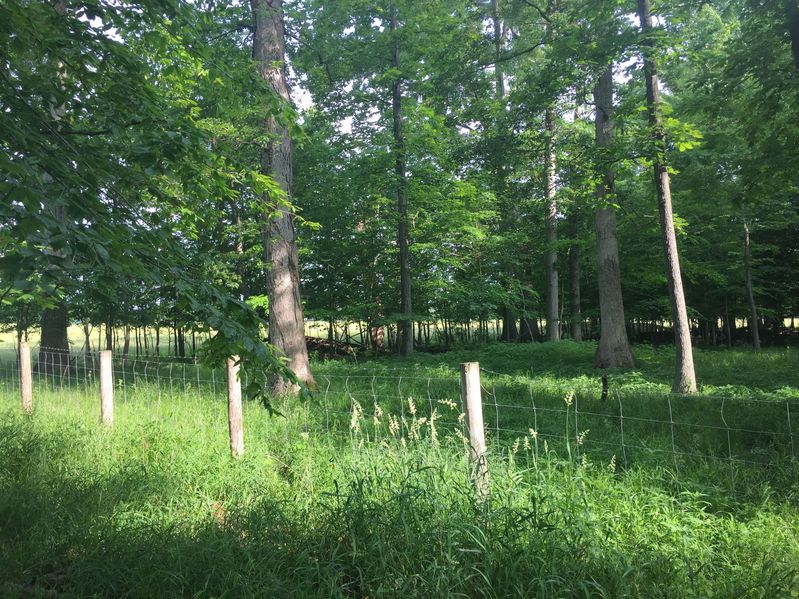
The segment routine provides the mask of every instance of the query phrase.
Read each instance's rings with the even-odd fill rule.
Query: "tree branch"
[[[77,135],[89,137],[111,134],[113,130],[110,127],[105,129],[89,130],[74,130],[70,129],[54,131],[41,131],[42,134],[49,135]],[[126,128],[142,124],[142,120],[133,120],[122,126]]]
[[[509,53],[502,56],[493,61],[489,62],[479,63],[477,68],[483,68],[495,65],[518,57],[532,52],[544,45],[544,41],[541,41],[531,47],[518,51]]]
[[[525,4],[535,9],[538,13],[545,21],[551,25],[552,22],[547,12],[542,9],[530,0],[520,0]]]

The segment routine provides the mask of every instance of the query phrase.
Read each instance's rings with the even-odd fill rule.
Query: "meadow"
[[[275,416],[255,402],[245,402],[245,455],[236,461],[229,456],[223,375],[185,362],[138,360],[116,363],[115,424],[110,430],[99,425],[96,382],[90,363],[66,379],[36,376],[33,415],[22,416],[12,355],[0,355],[0,595],[15,597],[510,597],[799,597],[799,492],[794,445],[799,436],[799,356],[795,350],[696,350],[697,371],[702,387],[696,397],[669,396],[673,352],[666,348],[636,346],[637,371],[609,374],[609,395],[602,400],[599,374],[589,367],[593,344],[494,345],[435,355],[315,363],[318,391],[308,401],[275,401]],[[457,364],[468,360],[481,362],[491,495],[486,502],[476,501],[461,424]]]

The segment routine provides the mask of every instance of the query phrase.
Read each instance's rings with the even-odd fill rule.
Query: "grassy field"
[[[414,358],[316,364],[319,392],[309,401],[276,404],[282,415],[270,417],[258,403],[245,404],[245,456],[236,462],[229,457],[222,373],[165,363],[117,363],[116,420],[112,431],[99,427],[95,380],[90,368],[75,371],[69,380],[36,378],[34,415],[22,417],[12,363],[6,355],[0,373],[0,595],[28,597],[108,596],[271,597],[795,597],[799,596],[799,486],[792,440],[799,440],[799,425],[789,419],[793,408],[799,421],[799,357],[795,351],[703,351],[695,355],[702,389],[697,398],[668,397],[673,356],[669,350],[637,346],[638,371],[610,374],[611,395],[603,403],[597,374],[589,367],[593,345],[567,343],[523,346],[494,345],[484,349]],[[478,360],[482,365],[491,488],[489,502],[476,503],[459,424],[457,363]]]

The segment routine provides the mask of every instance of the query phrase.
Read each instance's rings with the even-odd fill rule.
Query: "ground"
[[[37,378],[33,416],[21,416],[13,366],[5,360],[0,393],[0,596],[392,597],[587,597],[799,597],[799,488],[792,442],[799,429],[789,411],[799,405],[799,356],[794,350],[696,352],[700,397],[669,397],[673,353],[667,348],[635,347],[639,371],[610,374],[610,397],[603,403],[598,376],[590,367],[592,344],[504,345],[417,358],[316,364],[319,392],[306,402],[276,402],[280,415],[271,415],[254,401],[245,405],[245,456],[237,461],[229,457],[223,380],[210,371],[148,363],[117,365],[116,422],[108,431],[99,425],[95,382],[90,366],[65,381]],[[490,496],[486,503],[476,501],[460,428],[457,363],[478,360],[483,367],[483,397],[489,446]]]

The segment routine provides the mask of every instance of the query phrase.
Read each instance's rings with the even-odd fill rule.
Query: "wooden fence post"
[[[22,342],[19,347],[20,353],[19,359],[21,395],[22,407],[25,414],[30,414],[32,411],[32,378],[31,355],[30,348],[27,342]]]
[[[488,467],[487,463],[481,393],[480,372],[479,363],[475,362],[461,363],[461,391],[463,407],[466,417],[466,422],[469,436],[470,448],[469,454],[472,465],[475,488],[478,500],[483,501],[487,498],[489,489],[488,480]]]
[[[229,427],[230,445],[231,455],[236,458],[242,455],[244,450],[242,402],[241,384],[239,378],[239,368],[238,357],[235,356],[227,359],[228,414]]]
[[[111,426],[113,423],[113,395],[114,391],[113,372],[113,355],[111,350],[104,350],[99,353],[100,363],[100,374],[99,379],[100,385],[101,421],[104,425]]]

